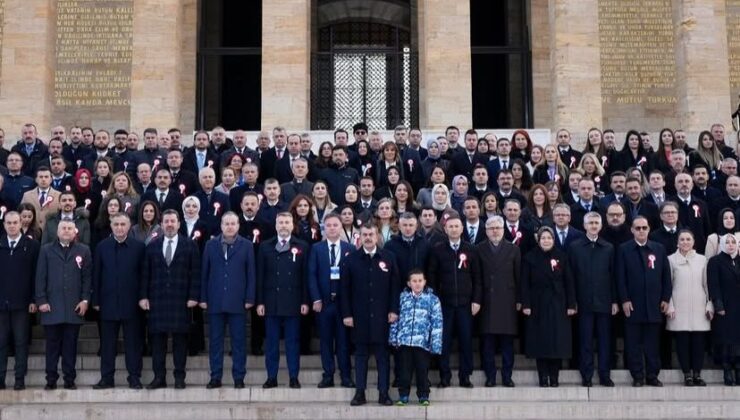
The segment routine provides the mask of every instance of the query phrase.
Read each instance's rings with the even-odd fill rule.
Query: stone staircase
[[[300,378],[303,389],[289,389],[285,360],[282,356],[278,388],[263,391],[261,384],[265,381],[264,357],[248,355],[246,389],[233,389],[230,375],[231,359],[225,356],[223,389],[205,390],[209,377],[207,354],[189,357],[185,390],[174,390],[171,370],[167,379],[170,388],[152,391],[127,389],[123,356],[117,357],[116,389],[96,391],[90,387],[99,380],[100,359],[94,354],[97,349],[97,332],[94,325],[85,325],[81,332],[77,390],[43,391],[44,373],[43,340],[38,328],[34,328],[33,352],[29,359],[28,389],[24,391],[0,390],[0,419],[147,419],[271,419],[275,418],[306,419],[472,419],[476,418],[529,419],[615,419],[630,418],[685,419],[715,419],[740,418],[740,387],[722,386],[722,371],[709,369],[702,374],[709,386],[702,388],[684,387],[680,370],[661,371],[660,379],[666,384],[663,388],[632,388],[629,373],[621,369],[612,372],[615,388],[594,387],[589,389],[581,387],[579,372],[572,370],[561,371],[560,388],[538,388],[534,361],[517,355],[513,380],[517,383],[517,388],[484,388],[484,374],[476,369],[471,379],[475,386],[472,390],[453,386],[446,389],[432,388],[430,407],[415,405],[415,395],[412,389],[412,403],[405,407],[381,407],[377,405],[377,374],[371,369],[368,379],[368,406],[349,407],[354,390],[341,388],[317,389],[322,373],[319,355],[302,356]],[[143,382],[151,381],[151,359],[145,356]],[[12,369],[15,362],[10,358],[7,384],[12,388]],[[430,371],[430,379],[434,385],[438,378],[437,371]],[[391,390],[392,399],[397,397],[397,390]],[[168,356],[168,367],[173,365]]]

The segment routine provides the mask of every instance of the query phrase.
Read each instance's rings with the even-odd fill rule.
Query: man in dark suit
[[[262,150],[262,146],[260,143],[264,137],[263,133],[260,133],[260,138],[258,138],[258,146],[261,146],[257,151],[259,155],[259,177],[258,182],[263,185],[266,179],[274,177],[276,161],[281,160],[286,153],[286,149],[287,135],[285,129],[281,127],[275,127],[272,132],[273,147],[269,148],[270,142],[269,135],[265,134],[267,138],[266,141],[267,150]]]
[[[289,182],[294,178],[293,164],[299,159],[304,159],[301,154],[300,137],[298,134],[292,134],[288,136],[287,143],[287,153],[284,154],[283,158],[276,162],[275,171],[275,177],[281,184]],[[317,174],[313,164],[306,159],[306,171],[305,178],[313,179]]]
[[[82,165],[84,159],[91,149],[83,144],[82,143],[82,132],[80,126],[75,126],[71,128],[69,137],[70,143],[64,146],[62,154],[67,161],[72,163],[73,167],[69,169],[76,172]],[[118,135],[118,131],[115,132],[114,137]],[[126,132],[125,136],[127,136]]]
[[[444,323],[443,333],[442,354],[440,360],[440,388],[450,387],[451,373],[449,362],[453,337],[457,336],[460,356],[459,383],[461,387],[473,388],[470,378],[473,367],[472,341],[473,319],[480,309],[481,295],[481,282],[478,255],[473,245],[462,241],[463,224],[458,215],[448,217],[444,227],[448,240],[434,245],[430,250],[427,267],[429,286],[438,291],[442,306]]]
[[[477,164],[473,169],[473,178],[469,185],[468,195],[476,198],[480,203],[484,194],[490,191],[494,191],[488,185],[489,176],[488,178],[488,172],[484,164]]]
[[[297,157],[292,163],[292,179],[288,182],[283,183],[280,187],[281,193],[281,200],[286,203],[291,203],[296,196],[302,194],[311,197],[314,184],[306,179],[309,171],[309,163],[305,157]]]
[[[139,165],[146,162],[155,174],[158,169],[166,164],[167,152],[166,150],[160,148],[158,144],[158,134],[156,129],[152,128],[148,128],[144,130],[144,149],[133,152],[133,157],[126,170],[132,178]]]
[[[707,237],[711,234],[711,217],[707,203],[692,195],[693,185],[692,177],[686,173],[676,175],[675,184],[677,195],[670,198],[677,203],[679,208],[679,224],[692,231],[695,241],[695,248],[699,254],[703,254],[706,246]]]
[[[34,176],[37,162],[42,161],[48,158],[48,148],[37,136],[36,126],[30,123],[23,125],[21,139],[17,144],[12,147],[11,152],[16,152],[21,156],[23,161],[22,170],[25,175],[32,177]]]
[[[568,179],[568,188],[561,192],[561,196],[563,200],[566,204],[571,205],[579,201],[579,195],[578,197],[579,190],[579,184],[583,177],[581,171],[577,170],[573,170],[568,173],[567,181]]]
[[[535,241],[534,234],[530,227],[521,221],[521,207],[520,202],[514,199],[510,199],[503,202],[504,204],[503,211],[505,220],[504,239],[520,247],[521,255],[525,255],[536,245]]]
[[[559,129],[556,135],[556,139],[561,160],[570,170],[577,168],[582,156],[582,153],[576,150],[571,147],[571,136],[568,130],[564,129]]]
[[[389,384],[389,366],[388,343],[389,325],[398,319],[400,294],[402,287],[395,256],[389,251],[378,247],[378,228],[373,224],[363,224],[360,229],[362,247],[348,255],[341,264],[340,271],[341,284],[339,293],[341,313],[344,325],[351,328],[351,337],[355,347],[356,391],[350,405],[355,406],[366,404],[365,392],[367,385],[368,356],[372,353],[375,357],[378,375],[379,404],[388,406],[394,404],[388,394]]]
[[[182,218],[182,208],[183,196],[171,186],[171,174],[168,168],[160,168],[157,172],[155,178],[156,189],[147,192],[143,194],[140,203],[151,201],[155,203],[161,212],[168,210],[175,210]]]
[[[659,227],[659,216],[658,207],[654,204],[644,199],[642,195],[642,185],[640,180],[636,178],[629,178],[625,185],[626,193],[623,202],[627,210],[627,223],[629,224],[638,216],[644,216],[648,221],[652,229]]]
[[[621,203],[623,200],[625,192],[625,185],[627,177],[625,173],[621,171],[616,171],[611,174],[610,179],[610,187],[611,193],[607,194],[601,199],[599,204],[601,208],[607,208],[611,204],[616,201]]]
[[[247,146],[247,133],[243,130],[236,130],[233,134],[233,146],[227,149],[221,153],[221,158],[219,167],[226,167],[229,159],[236,154],[238,154],[243,157],[244,162],[257,162],[259,158],[257,153],[252,149]]]
[[[215,169],[218,169],[219,157],[209,146],[209,137],[207,132],[203,131],[200,131],[195,134],[194,141],[194,146],[184,153],[183,158],[182,169],[193,173],[194,174],[199,174],[201,169],[208,167]],[[216,180],[217,185],[219,177],[217,173]]]
[[[0,238],[0,267],[4,267],[0,274],[0,296],[4,296],[0,311],[0,389],[5,389],[5,377],[7,366],[8,349],[13,338],[12,344],[15,351],[15,379],[14,390],[25,390],[25,377],[27,373],[27,364],[31,331],[30,314],[35,313],[37,309],[33,295],[36,269],[40,246],[38,242],[22,234],[21,229],[21,222],[19,213],[12,211],[4,215],[3,224],[5,233]]]
[[[41,323],[44,327],[46,343],[46,390],[56,389],[58,377],[57,365],[61,354],[65,389],[75,389],[77,348],[77,342],[84,315],[87,311],[92,289],[92,261],[90,249],[85,245],[73,241],[76,235],[74,222],[69,221],[61,221],[58,226],[57,235],[60,241],[47,244],[41,247],[36,273],[35,289],[36,301],[41,317]]]
[[[552,212],[554,225],[554,231],[556,236],[555,241],[555,245],[561,250],[566,251],[573,242],[584,237],[584,233],[581,231],[576,229],[570,225],[571,217],[570,207],[564,203],[558,203],[553,207]]]
[[[235,389],[245,388],[244,379],[246,372],[246,335],[245,331],[246,313],[255,303],[256,273],[256,264],[252,244],[238,234],[239,226],[239,219],[235,212],[227,212],[221,220],[221,234],[208,241],[204,251],[201,275],[201,308],[208,311],[209,323],[209,357],[211,376],[207,389],[220,388],[223,371],[224,336],[225,324],[229,325],[233,363],[232,372]]]
[[[513,188],[514,182],[513,175],[510,170],[500,170],[498,174],[496,195],[498,203],[503,203],[510,199],[515,199],[520,203],[520,207],[523,208],[527,205],[527,200],[525,196]]]
[[[207,167],[200,171],[199,175],[200,189],[194,195],[200,201],[200,209],[199,218],[206,223],[211,233],[215,234],[220,233],[221,219],[226,212],[230,210],[229,196],[214,189],[216,176],[214,169]]]
[[[308,303],[307,264],[310,250],[307,243],[291,235],[293,228],[293,216],[287,212],[281,212],[276,217],[275,225],[278,236],[260,244],[258,257],[257,286],[257,314],[265,319],[266,338],[265,359],[267,379],[262,388],[277,388],[277,377],[279,365],[279,344],[281,333],[284,334],[290,388],[301,388],[298,378],[300,366],[300,317],[308,314]]]
[[[338,308],[340,287],[340,262],[355,248],[348,243],[340,240],[342,225],[339,216],[335,214],[328,214],[324,220],[325,240],[313,245],[310,253],[308,265],[308,282],[309,292],[316,318],[320,341],[320,349],[323,372],[322,379],[317,386],[321,388],[334,387],[335,356],[339,367],[342,387],[352,388],[356,385],[352,380],[348,335]]]
[[[152,179],[153,174],[150,165],[145,162],[139,164],[135,170],[135,176],[132,180],[134,189],[141,197],[148,192],[156,190],[156,185]]]
[[[257,182],[259,175],[259,168],[257,164],[253,162],[243,164],[241,173],[243,184],[239,186],[232,188],[229,193],[230,210],[239,212],[238,211],[244,193],[249,192],[253,192],[264,199],[263,192],[263,186]]]
[[[167,388],[165,359],[167,347],[167,338],[171,333],[174,367],[175,389],[185,389],[185,371],[187,356],[187,341],[191,318],[189,309],[197,306],[200,298],[200,272],[201,262],[198,246],[185,235],[178,234],[180,223],[178,212],[167,209],[162,216],[163,236],[151,242],[146,248],[140,280],[140,295],[139,306],[148,313],[148,329],[150,337],[154,378],[146,389]]]
[[[82,167],[94,173],[95,173],[95,163],[99,158],[108,157],[114,164],[113,171],[120,171],[124,169],[118,161],[118,157],[113,150],[109,149],[110,143],[110,137],[107,131],[103,130],[99,130],[95,135],[92,150],[83,158]]]
[[[139,284],[134,280],[140,276],[145,249],[145,245],[128,234],[131,224],[129,216],[123,212],[113,215],[110,220],[112,235],[99,243],[96,248],[93,272],[93,308],[100,313],[101,322],[100,381],[92,388],[97,389],[114,388],[115,363],[119,330],[123,330],[125,357],[129,388],[134,389],[142,389],[141,379],[143,342],[142,317],[138,304]]]
[[[480,217],[480,202],[475,197],[469,196],[463,201],[463,208],[464,222],[462,240],[468,243],[477,244],[486,240],[486,236],[484,224]]]
[[[477,153],[478,134],[475,130],[471,129],[466,131],[464,138],[465,140],[465,148],[464,153],[458,153],[453,156],[451,160],[451,171],[453,176],[460,175],[465,175],[470,182],[473,178],[473,169],[477,164],[485,165],[488,161],[488,157]]]
[[[187,170],[182,169],[183,157],[183,152],[178,149],[170,149],[167,154],[167,166],[170,171],[172,179],[171,185],[178,191],[183,198],[189,196],[199,189],[198,179],[196,174]]]
[[[498,175],[501,170],[511,170],[513,158],[510,156],[511,148],[511,144],[510,139],[503,137],[497,139],[496,145],[497,151],[497,158],[489,161],[486,163],[489,177],[489,186],[494,189],[496,189],[496,182],[498,179]]]
[[[661,224],[652,231],[649,236],[650,240],[660,243],[665,249],[667,256],[676,253],[678,241],[678,232],[680,228],[679,221],[679,206],[677,202],[673,201],[665,201],[659,208]]]
[[[612,317],[618,313],[616,286],[614,278],[614,247],[607,241],[599,237],[602,226],[602,217],[596,212],[590,212],[585,215],[586,236],[574,241],[568,248],[568,255],[576,286],[576,295],[579,311],[577,320],[578,332],[579,354],[579,367],[583,386],[588,387],[592,386],[594,350],[593,342],[596,335],[598,346],[598,363],[599,381],[602,386],[613,387],[615,383],[610,379],[611,356],[611,331]]]
[[[668,304],[672,294],[671,271],[665,250],[662,245],[648,240],[650,227],[647,219],[643,216],[638,216],[632,220],[631,230],[635,240],[626,242],[619,247],[616,262],[618,295],[625,317],[625,348],[628,367],[633,378],[633,386],[640,387],[646,383],[651,386],[663,386],[658,376],[660,370],[659,341],[661,322],[668,308]],[[643,365],[643,355],[645,360]]]
[[[702,163],[694,166],[692,172],[693,176],[692,176],[694,187],[692,191],[692,195],[702,200],[706,203],[711,204],[722,198],[722,191],[709,185],[709,172],[707,166]],[[715,214],[711,214],[711,218],[718,216]],[[710,220],[713,224],[716,220]],[[710,204],[710,209],[713,207]]]
[[[594,211],[601,214],[603,212],[595,196],[595,185],[593,180],[589,178],[582,178],[578,185],[578,201],[574,203],[570,206],[571,214],[571,220],[570,224],[575,228],[582,231],[584,230],[584,216],[589,212]]]

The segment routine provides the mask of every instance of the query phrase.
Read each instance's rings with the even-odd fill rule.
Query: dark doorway
[[[242,129],[255,130],[261,129],[261,60],[262,4],[261,0],[240,1],[224,0],[200,0],[200,19],[197,68],[198,73],[196,119],[196,129],[209,129],[219,124],[228,130]]]
[[[470,0],[470,13],[472,84],[473,126],[480,128],[530,128],[532,123],[531,72],[531,57],[528,32],[526,0]]]

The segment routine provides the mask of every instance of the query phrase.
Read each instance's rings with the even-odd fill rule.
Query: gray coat
[[[515,303],[519,302],[518,291],[520,281],[521,259],[519,247],[518,247],[503,239],[498,246],[495,253],[490,242],[486,240],[476,246],[480,259],[481,276],[482,280],[481,309],[478,315],[481,334],[507,334],[514,335],[518,334],[517,323],[518,316]]]
[[[36,273],[36,282],[35,289],[37,305],[50,304],[51,312],[41,313],[41,325],[68,324],[82,324],[84,319],[75,312],[75,307],[83,300],[90,300],[92,284],[92,269],[93,263],[89,246],[76,242],[71,244],[68,251],[64,250],[59,242],[52,242],[41,247]]]

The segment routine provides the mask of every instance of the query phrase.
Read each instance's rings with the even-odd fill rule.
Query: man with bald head
[[[221,155],[220,167],[224,167],[228,166],[228,161],[233,155],[238,154],[242,157],[244,162],[256,162],[259,158],[257,152],[247,146],[248,140],[246,131],[240,129],[233,132],[233,146],[225,150]]]

